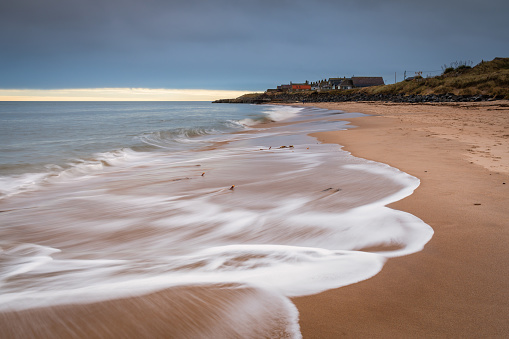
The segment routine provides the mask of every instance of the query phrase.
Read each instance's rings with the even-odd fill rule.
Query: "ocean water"
[[[146,152],[164,149],[174,151],[194,148],[193,137],[232,132],[243,128],[240,122],[248,124],[266,117],[262,110],[255,106],[235,107],[221,107],[204,102],[150,102],[146,103],[112,102],[105,103],[99,102],[0,102],[0,175],[18,178],[26,173],[48,173],[59,174],[62,170],[81,165],[92,164],[124,156],[123,152],[128,151]],[[203,137],[199,142],[204,143]]]
[[[378,273],[389,258],[418,252],[431,239],[434,230],[412,214],[390,209],[386,205],[410,195],[419,185],[418,179],[387,165],[353,157],[338,145],[320,144],[308,133],[349,128],[343,118],[355,116],[336,111],[296,107],[214,104],[204,102],[102,103],[0,102],[0,313],[18,312],[50,306],[99,302],[165,291],[171,305],[166,325],[174,330],[172,336],[185,338],[228,337],[299,337],[298,312],[290,297],[313,294],[365,280]],[[215,319],[213,329],[207,319]]]

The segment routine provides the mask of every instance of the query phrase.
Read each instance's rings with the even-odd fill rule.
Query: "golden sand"
[[[349,119],[358,128],[345,131],[316,133],[321,142],[339,143],[356,156],[386,163],[419,178],[422,185],[410,196],[390,206],[412,213],[433,227],[435,234],[424,250],[416,254],[389,260],[382,272],[373,278],[356,284],[316,295],[294,299],[300,313],[300,324],[304,338],[409,338],[413,337],[484,338],[509,338],[509,264],[509,101],[461,104],[326,103],[308,106],[374,114],[369,117]]]
[[[505,338],[509,337],[509,207],[509,113],[507,100],[488,103],[424,105],[368,103],[345,103],[309,104],[320,107],[373,114],[369,117],[349,119],[357,128],[344,131],[324,132],[314,135],[322,142],[339,143],[356,156],[389,164],[421,179],[421,186],[410,196],[390,206],[412,213],[433,227],[435,235],[422,251],[408,256],[390,259],[379,274],[363,282],[315,295],[293,299],[300,313],[300,326],[304,338],[439,338]],[[222,315],[213,313],[215,304],[225,298],[225,291],[219,289],[215,300],[204,300],[196,305],[198,314],[210,313],[210,317],[197,316],[193,319],[180,319],[175,304],[189,293],[202,293],[198,290],[168,290],[143,296],[86,305],[70,305],[0,314],[2,338],[26,337],[43,338],[69,337],[104,338],[164,338],[177,337],[185,333],[193,338],[193,328],[185,327],[196,322],[207,328],[213,328]],[[231,333],[229,328],[224,328],[225,333]]]

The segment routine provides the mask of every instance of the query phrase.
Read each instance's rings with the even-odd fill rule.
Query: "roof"
[[[329,78],[329,83],[333,85],[337,85],[344,80],[346,79],[344,78]]]
[[[351,80],[353,81],[353,85],[356,87],[365,87],[383,85],[385,84],[383,78],[381,77],[352,77]]]
[[[311,85],[307,84],[292,84],[292,88],[295,89],[310,89],[311,87]]]
[[[340,83],[339,85],[342,86],[352,86],[353,88],[353,83],[352,79],[343,79]]]

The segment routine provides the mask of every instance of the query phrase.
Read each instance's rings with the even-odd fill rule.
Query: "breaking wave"
[[[87,159],[70,161],[66,166],[50,166],[47,173],[23,174],[0,179],[3,197],[0,201],[0,311],[31,311],[36,308],[111,301],[115,303],[142,301],[168,322],[172,337],[277,337],[300,338],[297,310],[289,298],[317,293],[368,279],[379,272],[388,259],[420,251],[433,235],[433,229],[411,214],[391,209],[385,205],[410,195],[419,185],[418,179],[387,165],[353,157],[338,145],[318,143],[308,132],[345,128],[323,110],[305,110],[312,119],[302,120],[301,110],[267,106],[262,119],[297,118],[298,123],[273,127],[249,125],[246,121],[227,121],[207,127],[171,128],[138,134],[139,144],[116,151],[97,153]],[[57,315],[56,323],[74,328],[80,315],[48,312]],[[27,316],[27,328],[38,325],[31,317]],[[205,147],[220,140],[228,143]],[[108,327],[108,322],[101,318],[101,325]],[[14,194],[39,189],[29,194]]]

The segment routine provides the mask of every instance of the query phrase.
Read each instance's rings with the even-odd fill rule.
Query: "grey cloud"
[[[260,84],[266,79],[267,86],[274,82],[326,76],[330,73],[376,73],[387,77],[397,69],[418,66],[436,68],[444,63],[460,59],[480,59],[507,55],[509,51],[506,42],[509,30],[505,17],[509,6],[506,1],[490,0],[438,1],[376,0],[292,0],[218,0],[214,1],[194,0],[181,1],[149,0],[17,0],[0,3],[0,87],[23,86],[69,87],[114,85],[147,86],[183,86],[236,88],[250,82]]]

